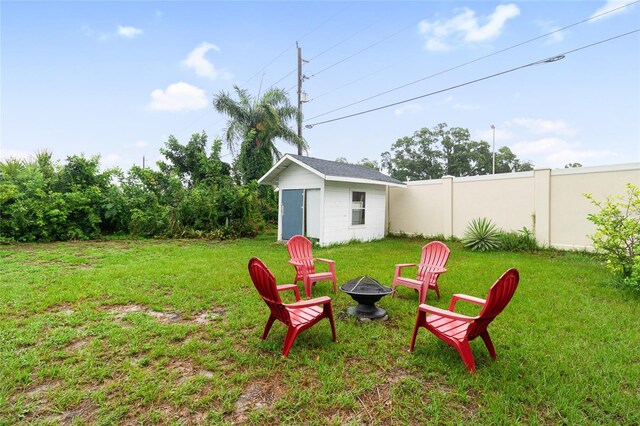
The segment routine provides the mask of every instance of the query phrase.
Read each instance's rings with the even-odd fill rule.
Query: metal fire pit
[[[384,309],[376,307],[375,303],[379,301],[384,296],[392,292],[392,287],[383,286],[373,278],[366,276],[362,276],[351,280],[341,286],[340,290],[349,295],[359,304],[355,307],[349,307],[347,310],[348,314],[355,316],[361,319],[380,319],[386,317],[387,313]]]

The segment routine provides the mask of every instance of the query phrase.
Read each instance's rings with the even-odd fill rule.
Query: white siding
[[[384,237],[385,221],[385,186],[342,183],[336,182],[326,182],[324,190],[324,217],[321,241],[321,245],[346,242],[354,239],[365,241]],[[366,193],[365,225],[351,226],[351,191],[361,191]]]
[[[278,240],[282,240],[282,203],[281,198],[283,189],[321,189],[321,193],[324,186],[324,179],[323,179],[311,172],[297,165],[292,165],[280,173],[278,177],[279,202],[278,211]],[[320,226],[322,226],[322,216],[320,219]]]
[[[285,189],[318,189],[324,187],[324,180],[317,175],[297,165],[291,165],[278,176],[278,187],[280,190]]]

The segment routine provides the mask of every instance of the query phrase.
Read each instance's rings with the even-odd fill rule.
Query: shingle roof
[[[301,162],[327,176],[343,177],[348,178],[362,179],[404,185],[404,183],[369,167],[326,160],[310,157],[291,154],[285,154]]]

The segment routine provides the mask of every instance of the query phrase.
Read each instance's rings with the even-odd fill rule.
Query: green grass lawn
[[[538,254],[474,253],[453,242],[447,273],[440,278],[441,300],[430,291],[426,302],[445,309],[453,292],[484,297],[490,285],[510,266],[520,269],[520,285],[509,307],[490,326],[499,361],[493,362],[480,338],[472,342],[478,374],[469,374],[456,351],[421,329],[414,353],[407,353],[417,308],[417,294],[401,287],[395,300],[386,296],[379,304],[391,315],[387,322],[362,323],[343,314],[353,302],[345,293],[334,294],[328,281],[314,286],[314,296],[329,295],[333,301],[339,343],[332,343],[329,323],[325,320],[299,336],[288,358],[280,357],[286,328],[277,322],[265,342],[260,337],[269,312],[250,282],[246,267],[249,257],[258,256],[270,267],[281,285],[295,276],[285,248],[270,233],[253,240],[222,242],[192,241],[116,241],[65,243],[2,247],[0,258],[0,424],[32,423],[73,424],[196,424],[200,423],[309,424],[517,424],[640,424],[640,299],[611,285],[611,274],[595,259],[585,254],[548,252]],[[396,263],[416,262],[425,240],[397,239],[314,249],[315,256],[335,259],[339,283],[365,273],[390,286]],[[475,314],[477,308],[459,303],[462,313]]]

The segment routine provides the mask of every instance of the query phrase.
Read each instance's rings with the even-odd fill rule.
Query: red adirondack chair
[[[487,329],[489,325],[497,315],[501,313],[511,299],[515,292],[519,281],[519,272],[513,268],[506,271],[491,287],[486,300],[461,294],[453,294],[448,310],[436,308],[425,304],[420,304],[410,346],[409,353],[413,350],[418,330],[423,327],[457,350],[469,371],[475,374],[475,363],[469,342],[479,336],[483,339],[491,356],[495,361],[496,357],[495,350]],[[458,299],[482,306],[480,313],[473,318],[453,312]]]
[[[337,293],[337,288],[335,270],[335,262],[331,260],[319,258],[313,258],[312,251],[312,244],[308,239],[301,235],[296,235],[289,239],[287,243],[287,249],[291,258],[289,262],[295,267],[296,273],[294,282],[303,281],[305,290],[306,297],[311,297],[311,286],[318,281],[333,281],[334,293]],[[315,267],[315,262],[328,263],[329,271],[325,272],[316,272]]]
[[[330,298],[325,296],[304,301],[300,299],[298,288],[295,284],[276,285],[275,277],[261,260],[255,257],[249,261],[248,267],[250,276],[256,288],[270,309],[270,315],[263,332],[262,339],[266,338],[273,324],[276,319],[285,324],[288,328],[284,343],[282,355],[286,357],[299,333],[309,328],[324,318],[328,318],[331,325],[333,340],[337,342],[335,326]],[[294,290],[296,302],[288,304],[282,303],[279,292],[286,290]]]
[[[412,263],[396,265],[396,269],[392,286],[392,299],[395,295],[395,290],[397,285],[405,286],[415,289],[419,294],[419,303],[425,303],[427,293],[429,288],[434,288],[439,299],[440,293],[437,282],[439,275],[446,272],[445,266],[449,256],[450,252],[449,248],[443,243],[439,241],[434,241],[429,243],[422,248],[422,256],[419,264]],[[403,268],[418,266],[417,279],[400,276]]]

